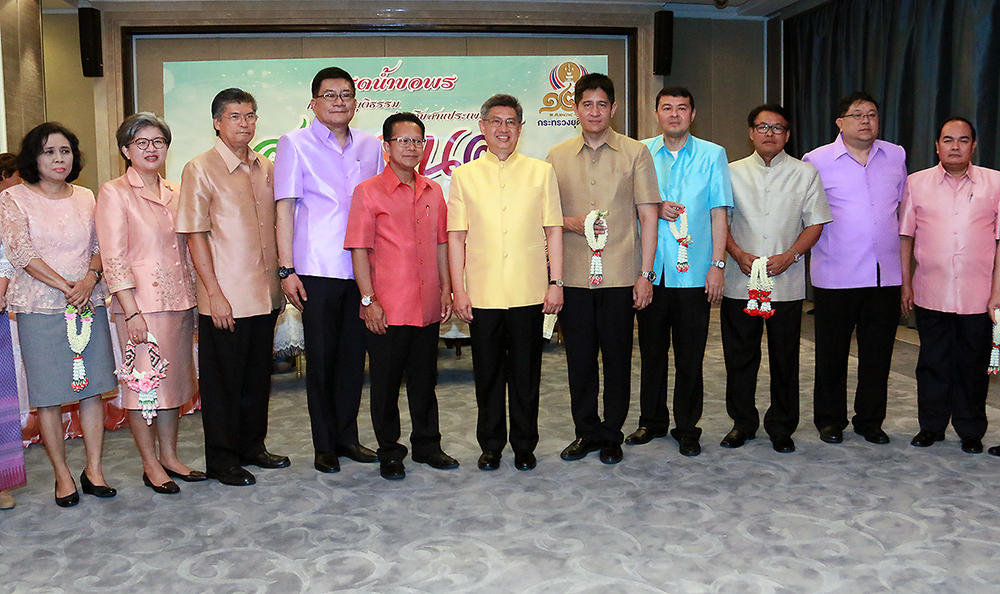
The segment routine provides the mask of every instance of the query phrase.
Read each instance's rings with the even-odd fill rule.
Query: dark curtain
[[[834,139],[838,131],[835,123],[838,98],[859,90],[866,90],[880,103],[880,137],[906,148],[908,169],[912,172],[937,164],[934,148],[938,122],[951,115],[960,115],[974,122],[978,135],[977,164],[1000,170],[997,123],[1000,112],[1000,0],[837,0],[784,22],[785,105],[792,110],[794,128],[789,152],[798,156]]]

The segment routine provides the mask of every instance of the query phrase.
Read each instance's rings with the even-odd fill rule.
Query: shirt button
[[[501,210],[506,212],[507,208],[506,206],[502,206]]]
[[[591,180],[591,185],[596,185],[596,181],[595,180]]]
[[[506,234],[508,233],[508,230],[506,229],[504,229],[503,233]]]
[[[501,183],[500,186],[501,188],[505,188],[505,184]]]
[[[507,253],[503,253],[503,257],[506,258],[508,257],[508,254]]]

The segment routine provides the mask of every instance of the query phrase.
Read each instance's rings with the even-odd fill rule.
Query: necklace
[[[93,317],[93,310],[88,302],[81,311],[73,305],[67,305],[65,312],[67,338],[71,349],[74,353],[73,366],[73,375],[71,385],[74,391],[81,392],[89,383],[87,376],[82,353],[90,342]],[[80,330],[77,330],[77,318],[81,319]]]
[[[600,285],[603,280],[603,265],[602,254],[608,239],[608,233],[606,219],[609,211],[602,211],[592,210],[587,216],[584,223],[584,230],[588,245],[592,251],[592,255],[589,280],[592,285]],[[599,236],[595,236],[594,226],[597,221],[603,222],[606,229],[605,233]]]
[[[998,374],[1000,371],[1000,325],[994,324],[993,326],[991,356],[988,369],[988,373],[993,374]],[[996,319],[1000,319],[1000,308],[994,311]]]
[[[770,296],[774,286],[774,281],[766,274],[767,257],[760,257],[753,261],[748,285],[748,303],[744,311],[751,316],[770,318],[774,313],[771,304]]]
[[[115,372],[128,388],[139,394],[138,403],[142,416],[146,421],[147,425],[151,425],[153,420],[157,415],[158,402],[157,389],[165,375],[169,362],[162,357],[157,343],[153,335],[147,332],[147,338],[148,354],[150,362],[150,371],[140,372],[135,369],[136,351],[136,344],[129,340],[124,349],[122,366]]]
[[[679,231],[674,221],[668,222],[668,226],[671,233],[679,245],[676,268],[681,273],[688,271],[689,267],[687,248],[694,241],[688,232],[688,218],[685,207],[681,206],[679,216],[680,228]]]

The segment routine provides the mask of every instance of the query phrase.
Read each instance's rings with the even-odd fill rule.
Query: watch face
[[[361,303],[363,306],[367,306],[371,305],[372,301],[372,297],[370,296],[364,295],[366,296],[362,296]]]

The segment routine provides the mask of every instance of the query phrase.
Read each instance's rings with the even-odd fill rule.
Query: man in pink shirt
[[[943,439],[949,419],[960,438],[964,453],[982,453],[982,439],[987,427],[986,404],[993,311],[1000,306],[997,240],[1000,236],[1000,172],[971,165],[976,145],[975,127],[965,118],[953,117],[941,124],[936,145],[939,165],[909,175],[900,215],[902,278],[901,308],[907,315],[915,309],[920,348],[916,371],[920,430],[911,441],[912,446],[927,447]],[[911,263],[917,264],[911,274]]]
[[[412,112],[389,115],[383,125],[383,144],[389,155],[389,166],[382,173],[359,184],[353,193],[344,246],[351,250],[354,274],[361,296],[361,317],[365,324],[371,383],[371,414],[378,445],[381,477],[390,480],[405,478],[403,461],[408,449],[399,443],[401,430],[398,400],[403,374],[407,379],[407,395],[412,426],[411,440],[413,460],[440,469],[456,468],[460,463],[442,451],[435,388],[437,376],[437,346],[440,323],[450,318],[452,306],[447,246],[447,210],[440,185],[415,171],[424,154],[425,126]]]

